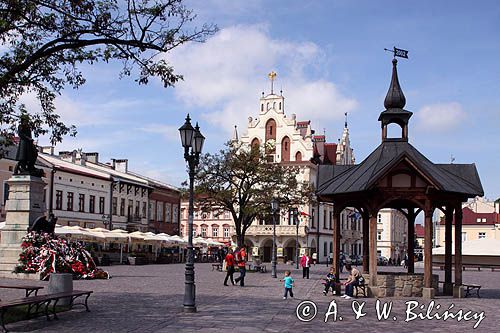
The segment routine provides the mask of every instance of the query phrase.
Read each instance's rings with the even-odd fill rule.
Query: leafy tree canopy
[[[282,210],[310,202],[314,191],[308,182],[302,182],[297,179],[299,172],[298,166],[267,162],[263,151],[255,148],[249,150],[244,146],[239,146],[228,144],[225,149],[216,154],[207,154],[202,156],[198,173],[195,179],[196,190],[196,205],[207,211],[219,208],[230,212],[235,224],[238,246],[244,244],[245,233],[255,219],[264,217],[270,214],[270,202],[275,197],[279,202]]]
[[[85,83],[85,78],[77,66],[83,63],[92,64],[100,61],[107,62],[114,60],[122,62],[120,76],[133,76],[139,84],[147,84],[150,78],[158,77],[166,88],[173,85],[183,77],[175,72],[173,67],[157,56],[189,41],[203,41],[217,30],[215,26],[205,24],[199,29],[190,26],[195,18],[191,10],[185,7],[182,0],[5,0],[0,2],[0,98],[0,130],[4,145],[11,140],[20,113],[30,111],[34,136],[49,134],[52,144],[60,142],[63,136],[76,134],[75,127],[61,122],[54,106],[54,99],[67,85],[77,88]],[[41,105],[40,110],[27,110],[19,101],[21,96],[28,93],[35,94]]]

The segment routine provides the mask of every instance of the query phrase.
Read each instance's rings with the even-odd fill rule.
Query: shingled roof
[[[393,142],[385,141],[364,160],[360,164],[351,166],[339,165],[322,165],[320,171],[320,179],[318,191],[319,196],[325,195],[364,191],[368,190],[392,168],[405,159],[411,163],[424,177],[428,179],[441,191],[464,194],[468,196],[482,196],[484,192],[476,168],[474,164],[434,164],[409,143],[400,141]]]

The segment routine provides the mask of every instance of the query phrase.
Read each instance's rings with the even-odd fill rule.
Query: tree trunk
[[[237,235],[237,246],[240,247],[244,245],[245,244],[244,240],[245,242],[245,234],[243,230],[242,233],[239,235]]]

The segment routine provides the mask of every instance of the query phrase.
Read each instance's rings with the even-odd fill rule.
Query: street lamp
[[[272,276],[273,278],[277,278],[277,273],[276,268],[277,264],[276,251],[276,219],[275,215],[279,210],[279,203],[277,199],[273,198],[271,202],[271,208],[273,223],[273,239],[272,260]]]
[[[108,214],[103,214],[101,218],[102,218],[103,223],[105,227],[105,229],[108,229],[108,225],[110,225],[110,219]]]
[[[298,213],[298,208],[292,208],[292,216],[293,216],[296,227],[296,269],[300,268],[299,267],[299,241],[298,234],[299,230]]]
[[[184,148],[184,157],[189,167],[189,195],[188,218],[188,235],[187,258],[185,269],[185,279],[184,312],[196,313],[195,296],[195,278],[194,267],[193,244],[193,219],[194,185],[195,169],[199,163],[199,157],[202,151],[204,141],[204,137],[199,130],[198,124],[193,128],[190,122],[190,118],[188,113],[185,123],[179,129],[182,145]]]

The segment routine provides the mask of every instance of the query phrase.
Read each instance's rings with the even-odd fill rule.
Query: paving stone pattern
[[[476,330],[472,329],[477,320],[416,320],[405,322],[406,301],[415,300],[426,306],[430,303],[419,298],[382,298],[382,302],[393,302],[392,312],[387,320],[377,320],[375,308],[377,300],[360,298],[346,301],[338,296],[323,296],[321,278],[329,269],[323,265],[312,267],[310,280],[302,279],[302,273],[291,266],[279,265],[279,277],[283,277],[284,269],[290,269],[296,282],[294,290],[295,298],[283,299],[283,283],[271,277],[270,268],[267,273],[247,273],[245,287],[233,286],[223,287],[224,273],[211,270],[211,264],[195,264],[198,313],[186,314],[182,312],[184,288],[184,264],[171,265],[113,266],[105,268],[114,276],[109,280],[74,281],[74,289],[95,291],[89,300],[91,312],[87,314],[81,306],[72,311],[61,314],[59,320],[49,322],[41,318],[9,324],[8,329],[14,332],[215,332],[353,332],[500,332],[500,272],[480,271],[466,271],[463,275],[464,282],[482,284],[481,298],[454,299],[449,297],[438,297],[435,301],[441,308],[430,313],[442,313],[453,303],[452,312],[459,310],[479,312],[484,311],[485,318]],[[304,300],[315,302],[318,314],[312,321],[304,322],[297,319],[296,312],[297,305]],[[22,298],[24,291],[0,289],[0,299]],[[360,303],[367,301],[362,310],[367,314],[356,321],[352,307],[354,300]],[[330,315],[325,323],[325,315],[333,299],[337,306],[337,321],[333,321],[334,316]],[[24,284],[29,281],[0,279],[0,283]],[[440,275],[440,280],[444,280],[444,272],[434,271]],[[35,281],[37,285],[47,286],[47,282]],[[384,267],[383,270],[401,270],[398,268]],[[299,313],[307,314],[306,310]]]

